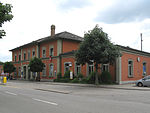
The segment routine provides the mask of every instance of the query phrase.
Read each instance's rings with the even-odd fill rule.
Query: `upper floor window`
[[[50,49],[50,56],[54,56],[54,51],[52,46]]]
[[[130,60],[128,62],[128,77],[133,77],[133,62],[134,61]]]
[[[146,74],[146,62],[143,62],[143,76],[147,75]]]
[[[35,50],[33,48],[32,53],[32,58],[36,57],[35,56]]]
[[[30,51],[28,51],[28,60],[30,60]]]
[[[26,60],[26,53],[24,51],[24,60]]]
[[[46,48],[44,48],[46,47],[42,48],[42,57],[45,58],[46,56]]]
[[[15,53],[15,63],[17,60],[17,55]]]
[[[19,54],[19,61],[21,61],[21,54]]]

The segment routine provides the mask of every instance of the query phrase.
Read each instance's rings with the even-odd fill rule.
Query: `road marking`
[[[59,104],[51,102],[38,99],[34,98],[31,98],[34,100],[45,103],[53,105],[57,105],[56,106]]]
[[[8,94],[15,95],[16,97],[17,94],[11,92],[6,91],[4,92]]]

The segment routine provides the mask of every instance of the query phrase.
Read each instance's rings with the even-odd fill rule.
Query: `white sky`
[[[12,55],[9,50],[30,42],[50,35],[50,27],[53,23],[56,27],[56,33],[67,31],[72,33],[83,37],[85,32],[94,28],[96,24],[103,28],[103,31],[107,33],[111,39],[111,41],[115,44],[126,46],[140,50],[140,33],[143,33],[143,51],[150,52],[149,44],[150,40],[150,8],[148,5],[150,4],[150,0],[124,0],[126,1],[120,0],[1,0],[2,3],[7,3],[12,4],[13,8],[12,10],[14,17],[11,21],[4,24],[2,28],[6,31],[7,35],[0,40],[0,61],[11,61]]]

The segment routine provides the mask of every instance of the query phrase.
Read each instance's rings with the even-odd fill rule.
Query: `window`
[[[102,66],[103,71],[105,71],[109,72],[109,64],[104,64],[102,65],[103,67]]]
[[[19,54],[19,61],[21,61],[21,54]]]
[[[94,70],[94,64],[92,63],[90,63],[88,67],[88,71],[90,75]]]
[[[143,76],[147,75],[146,74],[146,62],[144,62],[143,65]]]
[[[69,65],[72,63],[68,62],[65,62],[67,63],[64,63],[65,68],[64,72],[71,70],[70,69]]]
[[[53,50],[53,48],[50,48],[50,56],[53,56],[54,55]]]
[[[28,60],[30,60],[30,51],[28,51]]]
[[[42,76],[46,76],[46,65],[44,65],[44,67],[42,71]]]
[[[134,61],[130,60],[128,62],[128,77],[133,77],[133,62]]]
[[[35,56],[35,50],[32,50],[32,58],[36,57]]]
[[[15,53],[15,63],[17,60],[17,55]]]
[[[50,64],[49,75],[50,77],[54,77],[53,76],[54,67],[53,64]]]
[[[77,76],[80,72],[81,74],[81,65],[76,63],[76,74]]]
[[[26,53],[24,51],[24,60],[26,60]]]
[[[42,57],[45,58],[46,56],[46,48],[42,48]]]
[[[18,76],[21,76],[21,67],[19,67],[18,70]]]

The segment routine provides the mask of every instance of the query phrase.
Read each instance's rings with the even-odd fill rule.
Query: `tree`
[[[11,9],[12,11],[12,6],[9,4],[5,4],[4,6],[4,4],[0,2],[0,26],[1,28],[3,23],[4,25],[4,22],[10,21],[13,17],[14,16],[10,13],[12,13]],[[0,38],[1,38],[6,35],[6,32],[5,31],[1,29],[0,32]]]
[[[30,70],[33,72],[37,72],[38,73],[37,76],[38,74],[37,78],[40,82],[40,73],[38,72],[42,72],[42,71],[44,68],[44,64],[40,58],[33,57],[35,58],[31,59],[31,60],[28,67],[30,67]]]
[[[119,49],[114,45],[110,41],[107,34],[104,32],[103,32],[102,28],[99,28],[97,24],[94,29],[84,34],[84,41],[81,43],[79,48],[75,55],[77,62],[78,63],[84,65],[86,63],[94,63],[95,65],[96,73],[95,80],[95,84],[98,84],[98,66],[100,64],[111,63],[111,65],[120,54]]]
[[[4,73],[9,73],[9,77],[10,79],[10,74],[16,70],[16,69],[12,63],[13,62],[5,62],[3,65]]]

